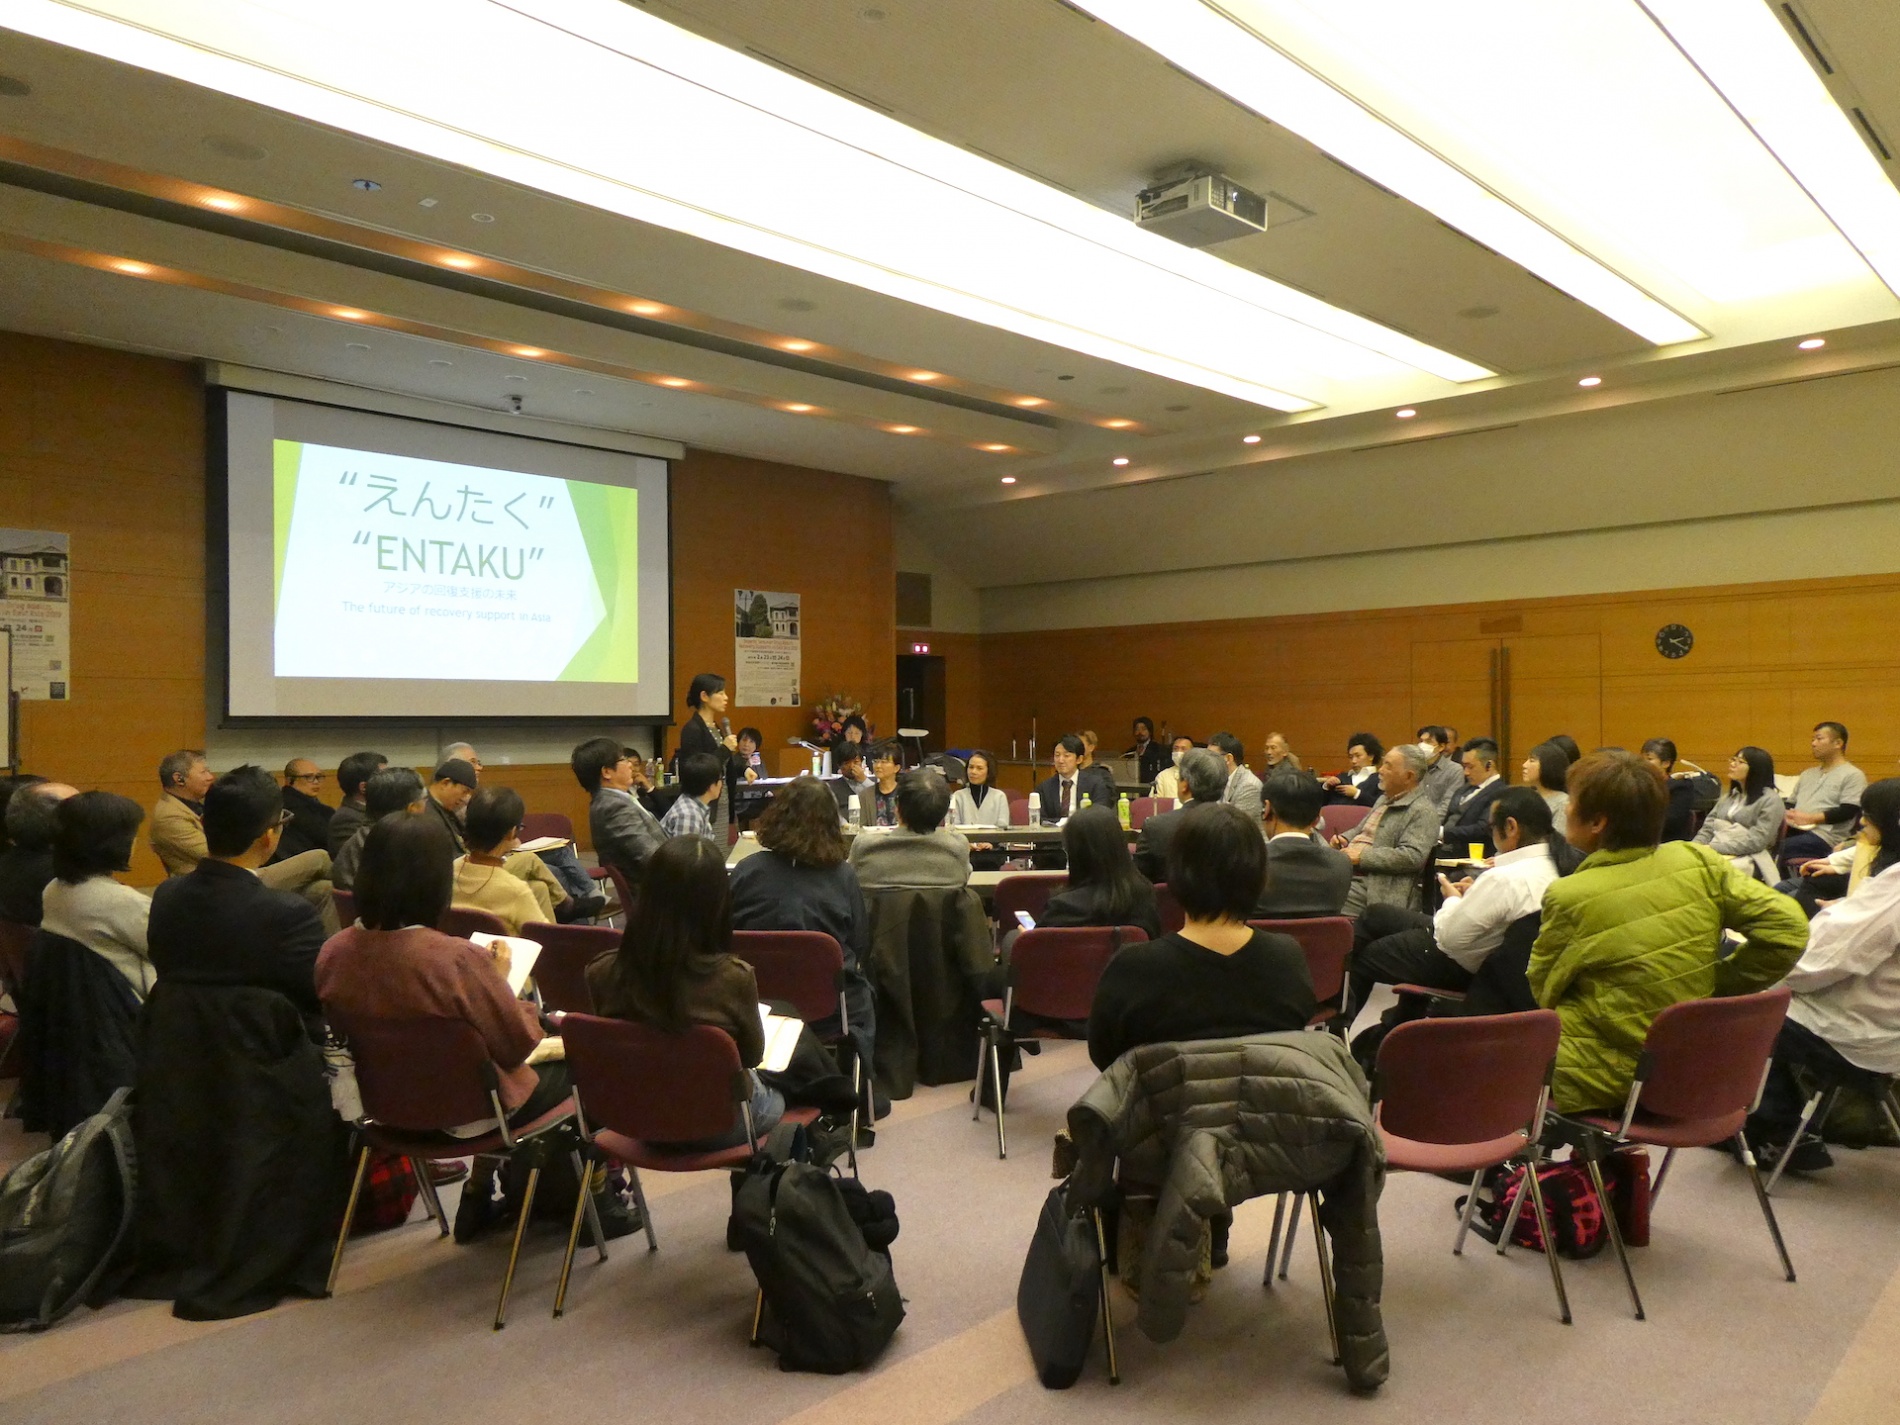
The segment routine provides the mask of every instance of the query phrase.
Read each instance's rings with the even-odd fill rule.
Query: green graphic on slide
[[[273,442],[273,469],[274,489],[273,502],[274,558],[273,610],[281,606],[285,559],[303,450],[302,443],[278,440]]]
[[[630,682],[638,680],[638,491],[632,488],[576,483],[567,486],[590,559],[606,614],[559,675],[559,681],[594,682]]]

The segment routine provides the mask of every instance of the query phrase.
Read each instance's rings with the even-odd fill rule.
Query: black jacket
[[[333,812],[327,826],[326,848],[333,858],[352,837],[357,830],[369,825],[365,805],[346,798]]]
[[[1081,809],[1081,798],[1086,795],[1094,806],[1106,806],[1112,809],[1117,806],[1118,796],[1112,775],[1104,767],[1093,766],[1077,770],[1075,778],[1074,801],[1070,813]],[[1053,775],[1039,784],[1035,794],[1040,801],[1042,821],[1046,826],[1064,818],[1061,808],[1061,777]]]
[[[1492,847],[1490,808],[1508,787],[1508,783],[1501,775],[1480,789],[1473,789],[1467,781],[1455,791],[1447,806],[1441,831],[1441,843],[1458,849],[1458,854],[1463,856],[1470,843],[1483,843],[1488,855]]]
[[[1267,880],[1253,919],[1298,919],[1340,915],[1353,880],[1353,864],[1343,852],[1317,841],[1274,837],[1267,842]]]
[[[453,844],[455,857],[465,853],[462,824],[456,816],[425,791],[424,800],[426,814],[434,816],[447,833]]]
[[[16,845],[0,853],[0,918],[17,924],[38,927],[42,918],[42,893],[48,882],[53,879],[51,848],[31,848]]]
[[[161,981],[169,978],[200,985],[253,986],[278,991],[311,1018],[321,1013],[313,976],[317,957],[326,937],[317,909],[298,895],[266,887],[251,871],[207,857],[191,874],[170,879],[155,890],[147,934],[150,957]]]
[[[284,828],[273,862],[280,862],[310,850],[329,850],[329,827],[336,810],[319,800],[291,787],[285,787],[282,792],[283,808],[292,814],[292,819]]]
[[[75,1125],[99,1110],[115,1090],[132,1085],[136,1074],[135,1027],[140,1005],[127,979],[103,957],[81,943],[40,929],[29,945],[26,982],[19,994],[22,1065],[19,1109],[27,1131],[48,1133],[56,1141]]]
[[[706,725],[704,719],[694,714],[680,727],[678,753],[679,760],[698,753],[706,753],[714,756],[718,762],[720,778],[725,777],[732,755],[717,732]]]
[[[1138,835],[1135,856],[1138,869],[1154,884],[1164,883],[1167,878],[1166,864],[1168,848],[1184,814],[1193,803],[1185,802],[1169,811],[1150,816],[1144,823]]]
[[[1662,842],[1691,840],[1694,835],[1693,815],[1695,807],[1695,787],[1692,779],[1671,777],[1669,781],[1668,798],[1661,838]]]
[[[1132,747],[1124,755],[1138,757],[1138,780],[1151,785],[1164,769],[1171,764],[1171,746],[1151,739],[1145,748],[1138,750]]]
[[[1120,917],[1111,916],[1104,904],[1103,888],[1091,885],[1067,888],[1051,897],[1037,921],[1038,928],[1102,927],[1131,926],[1141,928],[1150,941],[1160,939],[1161,929],[1157,901],[1152,887],[1145,879],[1136,882],[1136,904]]]
[[[1355,786],[1343,772],[1339,783],[1328,791],[1326,798],[1327,804],[1362,805],[1369,808],[1377,801],[1381,793],[1379,777],[1375,766],[1360,784]]]

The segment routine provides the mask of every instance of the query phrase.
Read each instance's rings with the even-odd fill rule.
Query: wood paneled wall
[[[1512,670],[1511,747],[1517,756],[1548,735],[1567,731],[1583,745],[1638,746],[1649,736],[1671,736],[1683,756],[1719,772],[1736,747],[1753,742],[1774,754],[1778,771],[1797,772],[1809,764],[1808,735],[1817,720],[1838,719],[1851,729],[1850,757],[1873,778],[1900,771],[1900,576],[1872,576],[1568,598],[983,636],[981,736],[997,747],[1027,735],[1032,709],[1039,718],[1044,748],[1060,731],[1091,725],[1110,743],[1141,713],[1203,740],[1213,731],[1232,730],[1253,753],[1269,731],[1282,731],[1310,766],[1335,768],[1352,731],[1371,731],[1390,744],[1428,722],[1454,723],[1463,737],[1493,733],[1488,672],[1491,649],[1509,650]],[[1666,623],[1684,623],[1696,636],[1692,653],[1674,662],[1657,653],[1654,635]]]
[[[933,629],[898,629],[896,635],[896,647],[899,652],[908,652],[914,643],[928,643],[933,655],[944,658],[946,705],[946,729],[936,729],[944,747],[966,747],[983,745],[973,734],[983,725],[982,674],[982,637],[975,634],[947,632]]]

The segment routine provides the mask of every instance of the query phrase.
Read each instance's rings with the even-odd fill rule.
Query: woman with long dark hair
[[[1045,927],[1128,926],[1141,928],[1151,941],[1162,935],[1154,887],[1137,871],[1116,811],[1104,806],[1090,806],[1072,815],[1063,827],[1063,841],[1068,863],[1068,886],[1049,900],[1037,925]]]
[[[1564,825],[1568,805],[1567,776],[1572,760],[1556,743],[1546,742],[1533,747],[1526,757],[1521,770],[1523,784],[1536,788],[1549,806],[1554,825]]]
[[[1711,810],[1694,840],[1736,860],[1753,858],[1769,851],[1778,841],[1787,807],[1775,785],[1773,756],[1764,749],[1752,745],[1741,748],[1729,762],[1726,791]],[[1771,874],[1766,877],[1771,883],[1777,878]]]

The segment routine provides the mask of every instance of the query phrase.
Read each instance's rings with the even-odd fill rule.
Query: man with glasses
[[[170,754],[160,762],[159,773],[162,795],[152,811],[151,840],[153,849],[172,877],[190,874],[209,853],[203,821],[205,797],[216,780],[202,751],[185,749]],[[332,863],[329,853],[319,848],[260,867],[259,878],[269,887],[298,894],[314,906],[332,931],[336,928],[331,879]],[[281,790],[277,794],[277,809],[283,810]]]
[[[532,852],[553,876],[551,882],[539,876],[529,876],[524,879],[543,882],[552,894],[556,919],[563,923],[593,919],[605,909],[606,901],[598,892],[572,844]],[[478,785],[485,767],[473,744],[463,741],[450,744],[443,750],[444,763],[453,760],[468,765]],[[454,813],[459,824],[466,825],[466,804]],[[510,866],[518,877],[523,874],[518,866]]]
[[[319,797],[327,777],[310,758],[297,758],[287,763],[283,775],[282,805],[290,818],[285,827],[274,857],[276,861],[282,861],[311,850],[327,850],[329,842],[329,825],[335,811]]]
[[[601,864],[619,869],[631,886],[638,886],[646,860],[668,838],[658,819],[640,803],[633,790],[641,769],[628,751],[615,739],[600,736],[577,746],[569,762],[578,783],[591,797],[589,820],[594,850]]]

